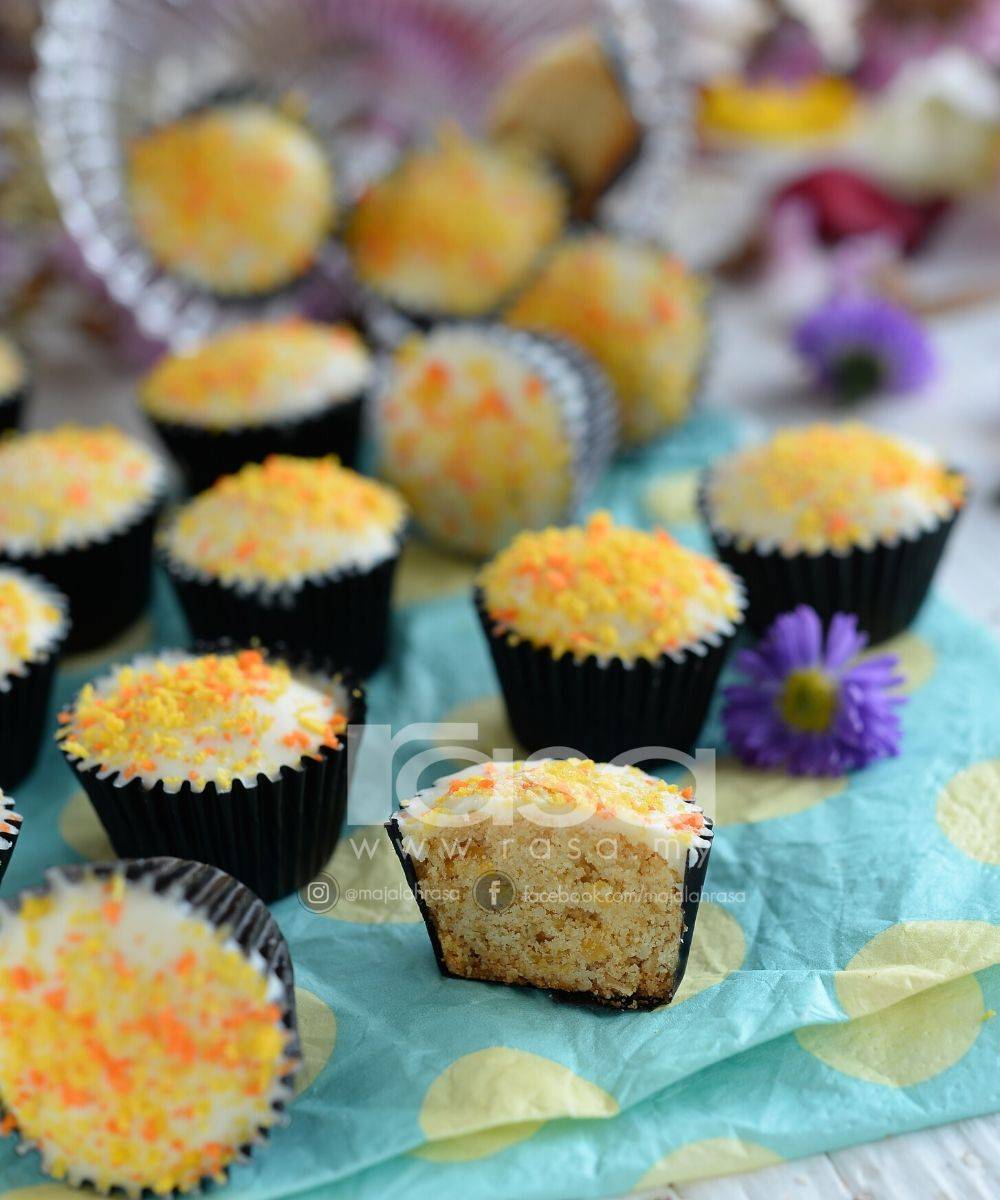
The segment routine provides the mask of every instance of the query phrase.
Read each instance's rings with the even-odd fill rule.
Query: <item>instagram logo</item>
[[[322,914],[330,911],[335,907],[340,897],[340,885],[334,876],[322,871],[319,875],[298,891],[299,903],[310,912]]]

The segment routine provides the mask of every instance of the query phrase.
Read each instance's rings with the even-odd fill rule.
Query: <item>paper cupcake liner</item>
[[[11,797],[0,794],[0,885],[2,883],[16,846],[23,819],[21,815],[14,810],[14,803]]]
[[[0,434],[10,431],[17,430],[20,426],[23,412],[28,400],[28,387],[22,387],[15,391],[0,397]]]
[[[698,853],[693,864],[688,860],[685,865],[682,902],[682,932],[678,948],[678,955],[669,990],[659,997],[636,996],[616,998],[601,997],[589,992],[539,987],[528,984],[512,984],[491,980],[473,980],[500,986],[546,991],[553,1000],[565,1003],[574,1003],[626,1011],[650,1011],[671,1001],[685,974],[699,905],[706,875],[711,844]],[[411,857],[406,850],[398,821],[393,817],[384,825],[423,920],[438,968],[443,977],[469,982],[471,977],[453,973],[446,965],[433,913],[423,898]],[[706,827],[711,830],[713,822],[706,816]]]
[[[528,753],[560,746],[598,762],[610,761],[625,752],[644,747],[663,747],[684,752],[694,746],[703,725],[719,675],[735,637],[735,632],[687,649],[679,661],[665,655],[655,660],[640,659],[630,666],[615,657],[602,665],[593,655],[579,662],[569,653],[556,658],[549,649],[536,647],[526,640],[511,644],[506,633],[496,633],[477,587],[474,597],[477,614],[490,650],[515,737]],[[648,765],[663,765],[651,758]]]
[[[247,958],[261,957],[263,971],[276,977],[281,985],[282,1024],[289,1034],[285,1054],[296,1065],[281,1079],[282,1095],[271,1101],[272,1125],[258,1127],[252,1141],[240,1145],[235,1163],[246,1163],[256,1148],[266,1143],[272,1128],[288,1124],[286,1105],[291,1098],[302,1054],[297,1022],[293,964],[289,950],[279,926],[261,900],[230,875],[208,864],[159,856],[124,862],[69,865],[48,868],[44,882],[0,904],[15,914],[27,898],[48,895],[58,879],[74,886],[92,878],[106,879],[121,871],[130,883],[145,881],[151,890],[190,908],[217,929],[224,929]],[[15,1149],[21,1155],[40,1150],[36,1141],[19,1140]],[[210,1190],[214,1181],[206,1176],[193,1191]],[[75,1177],[68,1181],[79,1187],[94,1181]],[[0,1102],[0,1116],[8,1115]],[[16,1124],[11,1131],[20,1138]],[[222,1173],[228,1178],[229,1166]]]
[[[230,585],[182,563],[164,550],[160,556],[195,638],[212,641],[227,638],[245,642],[254,639],[271,648],[287,647],[293,653],[319,656],[362,677],[372,674],[386,658],[390,625],[392,584],[402,550],[402,537],[393,555],[368,569],[348,569],[306,579],[300,585],[276,591]]]
[[[17,787],[31,772],[37,760],[46,726],[46,721],[60,647],[56,645],[44,657],[25,664],[25,673],[9,676],[9,689],[0,691],[0,790],[11,790]]]
[[[120,785],[114,775],[101,779],[97,767],[83,768],[63,751],[66,760],[86,792],[114,848],[123,859],[165,855],[208,863],[234,876],[268,903],[293,893],[313,879],[327,863],[337,843],[346,813],[348,786],[347,734],[337,748],[320,747],[318,758],[303,758],[297,766],[282,766],[274,780],[261,774],[251,786],[235,781],[228,792],[211,783],[196,792],[186,780],[176,792],[168,792],[160,780],[149,788],[137,776]],[[362,725],[366,714],[365,692],[326,663],[289,654],[286,661],[310,674],[331,678],[343,687],[347,700],[349,726]],[[198,646],[198,650],[233,651],[237,642]]]
[[[154,427],[179,465],[191,492],[199,492],[211,486],[220,476],[234,473],[248,462],[261,462],[272,453],[305,457],[320,457],[334,453],[346,466],[353,466],[357,458],[364,394],[360,393],[348,400],[331,402],[320,412],[254,426],[217,430],[153,419]]]
[[[803,603],[814,608],[825,625],[836,612],[853,613],[873,645],[887,640],[911,626],[923,604],[960,510],[930,530],[893,542],[879,542],[871,549],[854,548],[843,554],[832,553],[783,555],[780,551],[740,550],[729,536],[712,525],[703,487],[699,497],[701,511],[719,558],[744,580],[749,595],[748,624],[755,632],[763,633],[777,616]]]

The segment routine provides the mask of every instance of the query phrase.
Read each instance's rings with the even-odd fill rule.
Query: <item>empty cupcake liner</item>
[[[220,476],[234,473],[248,462],[261,462],[271,454],[281,454],[303,457],[319,457],[334,454],[347,466],[353,466],[356,460],[360,435],[364,392],[347,399],[333,401],[318,412],[257,425],[219,430],[153,419],[154,427],[179,465],[192,492],[199,492],[211,486]]]
[[[293,893],[313,879],[328,861],[338,841],[346,812],[348,787],[348,745],[346,733],[338,748],[320,747],[317,758],[303,758],[297,766],[282,766],[274,779],[260,773],[253,785],[235,781],[228,792],[211,783],[196,792],[186,780],[176,792],[167,791],[161,780],[149,788],[137,777],[118,784],[116,774],[101,778],[97,767],[83,768],[64,750],[66,761],[85,790],[117,854],[126,859],[166,854],[208,863],[234,876],[268,903]],[[366,708],[364,691],[322,660],[275,652],[295,669],[337,683],[344,693],[349,727],[364,724]],[[196,647],[200,652],[232,652],[239,644],[222,642]]]
[[[281,1094],[272,1101],[272,1125],[258,1127],[253,1141],[238,1147],[237,1164],[249,1161],[255,1148],[266,1144],[272,1128],[288,1124],[287,1105],[291,1098],[302,1055],[297,1021],[293,963],[283,933],[263,902],[242,884],[217,867],[173,857],[157,856],[117,862],[56,866],[48,868],[43,884],[27,889],[1,904],[10,912],[17,913],[26,899],[48,895],[59,881],[75,886],[90,879],[106,880],[121,873],[129,883],[144,883],[150,890],[183,906],[226,933],[248,959],[257,960],[263,973],[275,975],[281,985],[282,1024],[289,1033],[285,1055],[295,1065],[281,1080]],[[19,1140],[16,1151],[22,1155],[40,1149],[36,1141]],[[83,1178],[72,1178],[67,1181],[78,1187],[94,1182]],[[214,1181],[205,1177],[198,1190],[210,1190]],[[8,1115],[0,1102],[0,1116]],[[16,1124],[11,1131],[20,1137]]]
[[[571,653],[555,657],[550,650],[522,640],[512,644],[507,633],[497,633],[477,587],[474,597],[476,610],[491,653],[513,732],[527,753],[559,747],[602,763],[642,747],[662,747],[684,753],[694,746],[702,727],[719,677],[737,630],[687,648],[678,659],[665,655],[655,660],[640,659],[630,665],[615,657],[602,663],[593,655],[579,662]],[[653,756],[643,762],[651,766],[663,764]]]
[[[719,558],[745,581],[749,599],[747,621],[754,632],[763,633],[777,616],[802,604],[813,607],[825,625],[838,612],[854,614],[873,645],[884,641],[905,630],[914,621],[926,597],[960,510],[912,538],[900,537],[895,542],[879,541],[869,549],[854,547],[842,555],[829,551],[815,555],[802,553],[786,555],[777,550],[739,549],[732,537],[712,524],[703,482],[698,503]]]
[[[14,810],[14,802],[12,798],[0,793],[0,885],[2,883],[16,846],[23,819],[21,815]]]

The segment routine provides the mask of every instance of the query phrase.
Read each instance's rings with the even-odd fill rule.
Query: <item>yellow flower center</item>
[[[786,723],[797,730],[816,733],[825,732],[829,729],[838,708],[838,683],[820,668],[802,668],[789,673],[778,701],[779,710]]]

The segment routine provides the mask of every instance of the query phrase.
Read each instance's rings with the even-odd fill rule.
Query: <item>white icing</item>
[[[10,676],[26,674],[28,664],[46,656],[64,637],[68,627],[65,598],[42,580],[13,568],[0,566],[0,585],[11,581],[21,589],[27,602],[28,612],[25,630],[27,639],[23,655],[16,653],[4,631],[0,620],[0,692],[9,690],[11,683]]]

